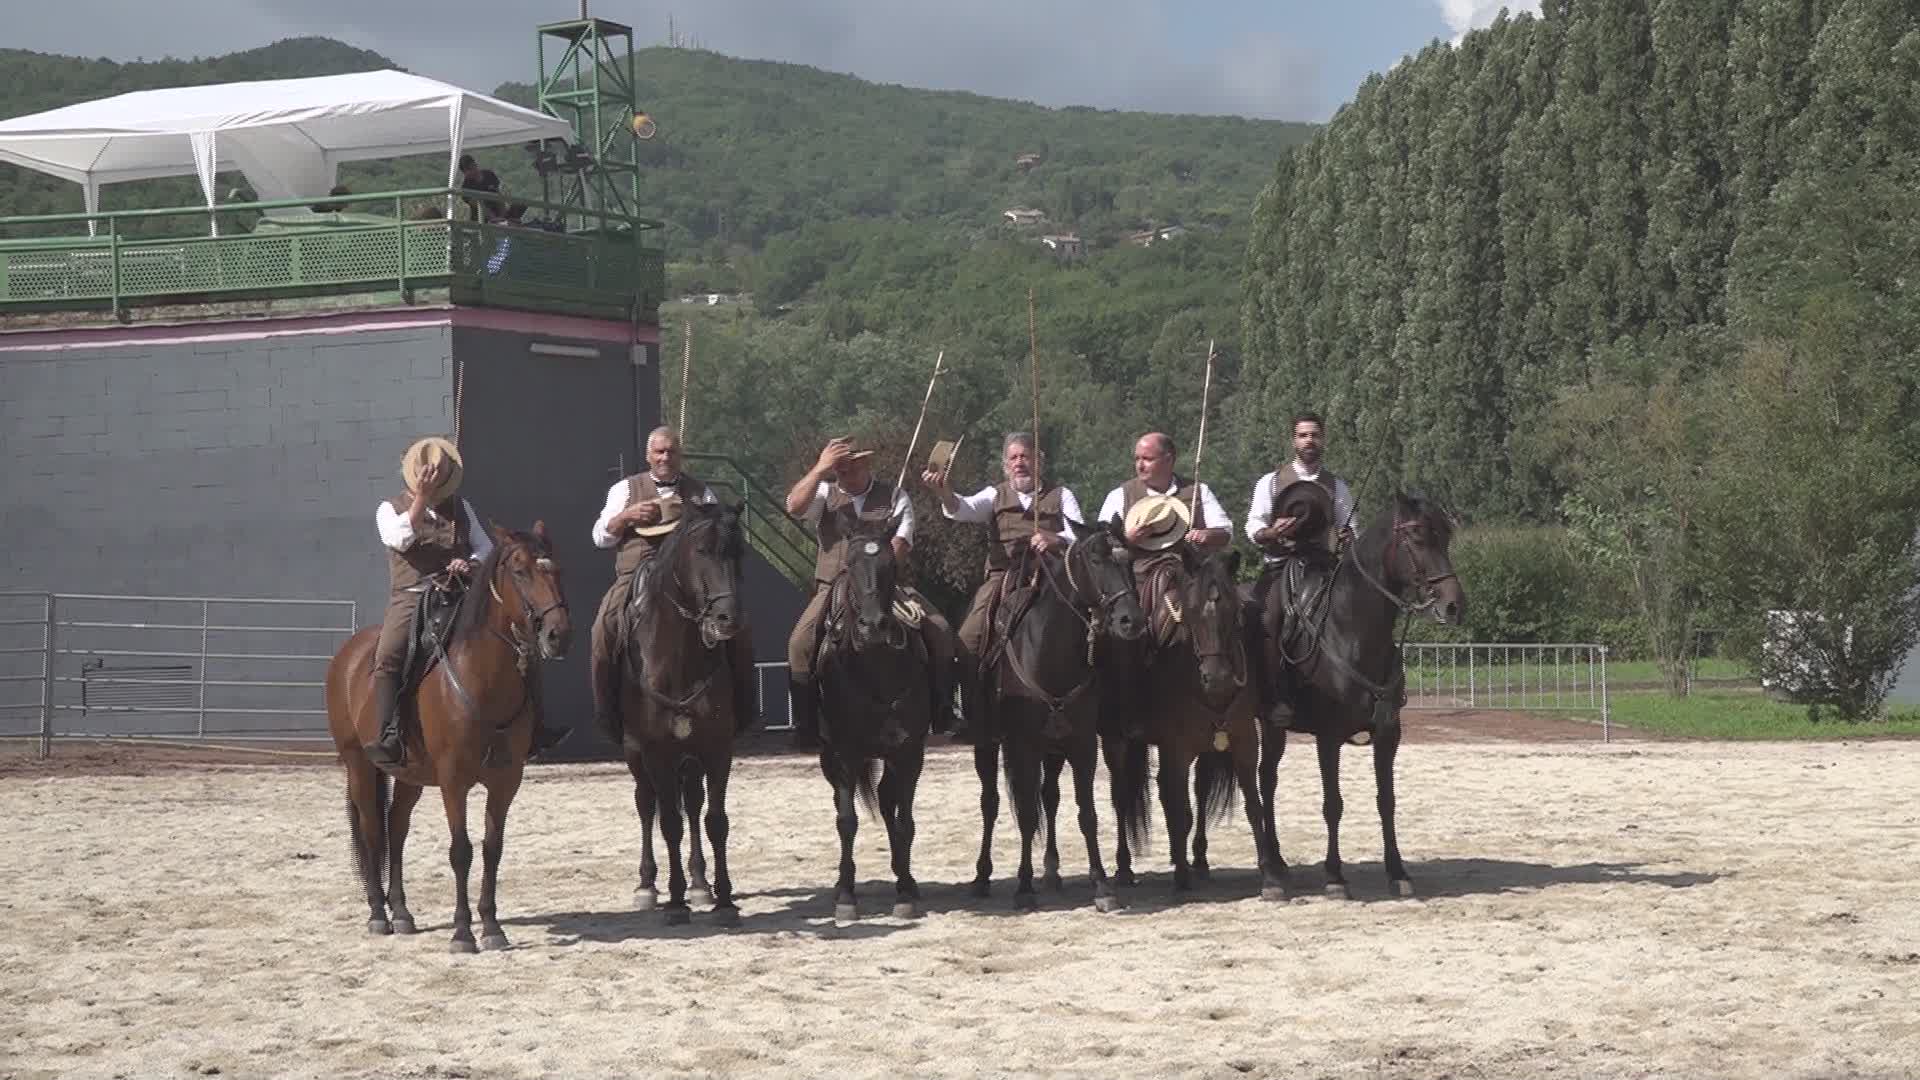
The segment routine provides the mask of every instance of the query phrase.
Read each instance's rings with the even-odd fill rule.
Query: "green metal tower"
[[[588,16],[583,0],[579,19],[539,26],[537,36],[539,70],[537,108],[571,124],[574,131],[573,145],[566,154],[542,154],[537,164],[545,186],[558,176],[563,186],[558,199],[548,200],[633,216],[639,206],[638,138],[652,137],[653,123],[637,106],[632,30],[628,25]]]

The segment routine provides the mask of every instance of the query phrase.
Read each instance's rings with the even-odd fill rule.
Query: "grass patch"
[[[1733,691],[1697,691],[1687,698],[1673,698],[1661,693],[1627,693],[1610,698],[1613,724],[1655,734],[1693,738],[1741,740],[1824,740],[1887,737],[1920,738],[1920,709],[1901,708],[1874,722],[1849,723],[1824,716],[1820,723],[1809,722],[1805,707],[1775,702],[1758,693]]]

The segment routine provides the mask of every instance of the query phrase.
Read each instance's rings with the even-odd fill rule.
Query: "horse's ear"
[[[497,545],[503,546],[512,542],[511,532],[502,526],[495,524],[490,527],[489,531]]]
[[[1126,537],[1123,517],[1117,513],[1105,523],[1105,527],[1109,534],[1115,538],[1124,542]]]
[[[551,550],[551,542],[549,533],[543,519],[535,521],[530,532],[537,540],[543,549]]]
[[[1230,577],[1237,581],[1242,564],[1242,552],[1237,548],[1229,547],[1226,552],[1226,562]]]

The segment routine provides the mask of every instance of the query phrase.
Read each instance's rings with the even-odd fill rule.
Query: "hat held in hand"
[[[1165,551],[1183,540],[1191,527],[1191,510],[1184,501],[1168,495],[1151,495],[1137,501],[1127,512],[1124,521],[1129,546],[1145,551],[1154,552]]]
[[[459,451],[452,441],[440,436],[429,436],[416,441],[402,454],[401,477],[407,490],[431,506],[438,505],[457,494],[463,476],[463,465]],[[427,470],[439,464],[441,475],[430,491],[421,491],[421,481]]]

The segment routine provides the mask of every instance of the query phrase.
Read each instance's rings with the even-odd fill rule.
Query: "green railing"
[[[753,479],[739,464],[728,456],[708,453],[688,452],[683,456],[694,465],[692,471],[723,497],[738,500],[745,504],[744,519],[750,544],[761,556],[803,590],[810,588],[813,579],[817,542],[806,527],[786,513],[784,500]]]
[[[531,200],[512,202],[550,215],[568,230],[465,220],[467,199],[507,202],[500,195],[439,188],[326,197],[320,204],[340,208],[315,213],[313,200],[281,200],[196,207],[0,218],[0,311],[106,308],[117,314],[129,306],[344,293],[395,293],[409,301],[418,289],[446,288],[453,302],[655,322],[665,291],[664,252],[645,241],[659,222]],[[151,235],[168,218],[189,220],[209,235]],[[97,235],[70,236],[20,235],[60,225],[85,229],[91,219]],[[409,203],[433,213],[408,217]],[[450,202],[457,207],[454,219],[444,213]],[[210,216],[222,235],[211,235]]]

